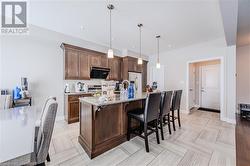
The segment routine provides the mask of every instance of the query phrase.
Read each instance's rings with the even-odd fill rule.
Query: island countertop
[[[95,106],[102,106],[116,104],[128,102],[133,101],[141,100],[146,99],[147,95],[147,94],[145,91],[144,93],[137,94],[136,93],[134,98],[132,98],[128,99],[127,97],[120,95],[118,96],[114,99],[109,101],[105,101],[103,102],[99,101],[99,98],[101,97],[83,97],[79,98],[80,102],[84,102]]]

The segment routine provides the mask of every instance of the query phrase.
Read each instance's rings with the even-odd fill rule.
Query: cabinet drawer
[[[72,95],[68,96],[68,101],[78,101],[81,96],[79,95]]]

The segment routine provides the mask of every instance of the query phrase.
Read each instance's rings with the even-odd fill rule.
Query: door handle
[[[205,92],[205,90],[203,89],[201,89],[201,92]]]
[[[189,91],[193,91],[192,87],[190,90],[189,88]]]

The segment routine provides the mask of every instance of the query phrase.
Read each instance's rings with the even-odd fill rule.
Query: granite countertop
[[[114,100],[101,102],[99,101],[99,97],[84,97],[80,98],[80,102],[84,102],[95,106],[103,106],[107,105],[116,104],[127,102],[133,101],[146,99],[147,95],[147,93],[143,93],[139,94],[136,94],[134,98],[129,99],[126,97],[121,95],[116,97]]]

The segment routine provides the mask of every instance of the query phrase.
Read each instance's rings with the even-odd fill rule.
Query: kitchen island
[[[136,94],[134,98],[130,99],[126,97],[122,97],[118,96],[114,99],[110,101],[100,102],[98,97],[88,97],[80,98],[80,134],[78,138],[79,142],[86,152],[91,159],[103,153],[108,150],[113,148],[126,141],[127,127],[127,112],[136,108],[142,108],[144,104],[144,100],[146,99],[147,95],[145,92],[140,94]],[[138,124],[136,122],[132,122],[132,126],[137,126]]]

